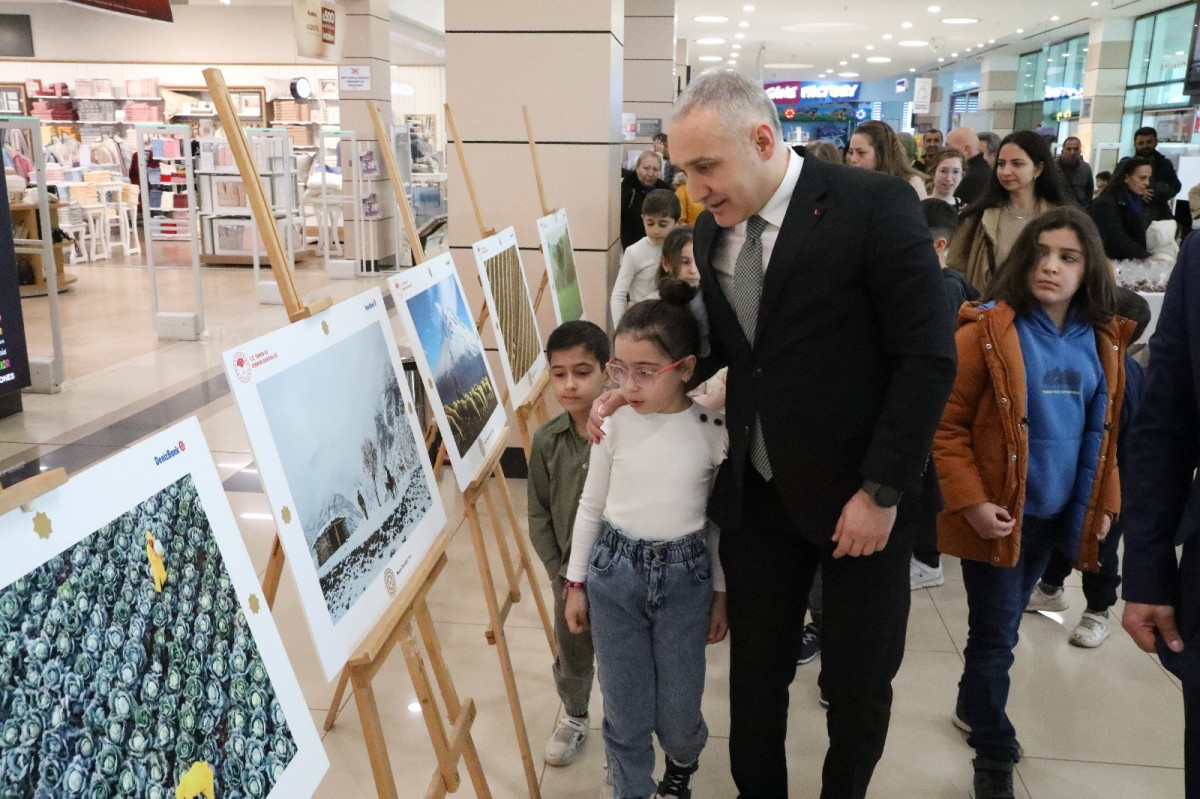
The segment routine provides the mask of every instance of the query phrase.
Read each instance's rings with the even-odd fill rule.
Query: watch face
[[[291,84],[291,92],[294,97],[299,100],[304,100],[309,99],[312,95],[312,90],[310,81],[304,77],[294,78]]]

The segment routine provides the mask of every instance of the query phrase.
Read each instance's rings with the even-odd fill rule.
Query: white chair
[[[107,206],[102,203],[91,205],[84,205],[83,209],[87,216],[88,235],[91,239],[89,254],[92,261],[108,258],[111,254],[109,243]]]
[[[72,237],[71,264],[90,261],[88,249],[89,228],[85,212],[79,202],[74,202],[61,207],[59,213],[59,228]]]

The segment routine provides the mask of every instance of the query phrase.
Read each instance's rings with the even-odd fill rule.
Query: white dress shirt
[[[788,166],[782,182],[767,203],[756,214],[766,222],[761,238],[763,250],[763,266],[764,273],[770,261],[774,246],[801,172],[803,159],[788,147]],[[747,222],[742,221],[725,232],[714,254],[713,263],[721,289],[732,305],[735,264],[746,238]]]

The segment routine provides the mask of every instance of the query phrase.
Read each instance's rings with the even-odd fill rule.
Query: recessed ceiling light
[[[852,59],[856,59],[860,58],[860,54],[855,53],[850,55]]]
[[[944,57],[940,57],[937,59],[939,63],[944,63],[945,60]]]
[[[732,49],[736,50],[740,50],[742,46],[741,44],[736,44],[736,43],[732,45]]]
[[[750,23],[746,21],[742,21],[737,24],[741,28],[748,28]]]
[[[1016,33],[1021,34],[1025,31],[1021,28],[1018,29],[1016,29]]]
[[[743,11],[748,12],[752,12],[756,9],[754,5],[744,5],[742,9]]]
[[[700,56],[697,60],[707,62],[713,62],[720,61],[723,59],[719,56]]]
[[[845,66],[849,63],[847,61],[843,60],[839,62],[839,65],[844,66]]]
[[[881,64],[886,63],[890,63],[892,59],[890,57],[882,56],[874,56],[866,59],[869,63],[876,63]]]
[[[887,33],[882,35],[882,39],[887,40],[891,40],[893,39],[893,35],[889,33]]]
[[[1058,15],[1054,15],[1050,17],[1050,21],[1055,22],[1060,20],[1060,18]]]
[[[942,9],[938,6],[934,5],[928,7],[927,11],[930,13],[939,13]]]
[[[1099,5],[1098,1],[1097,0],[1093,0],[1090,5],[1094,7]]]
[[[725,40],[721,38],[708,37],[696,40],[698,44],[707,45],[720,45],[725,43]]]
[[[989,39],[988,42],[990,44],[994,44],[996,40],[994,39]]]
[[[960,25],[973,24],[979,22],[979,18],[963,17],[948,17],[941,20],[943,24]]]
[[[841,72],[837,75],[844,78],[849,78],[858,77],[860,73],[854,72]]]
[[[916,69],[914,68],[910,68],[909,71],[911,73],[915,73],[916,71]]]
[[[764,65],[766,69],[809,69],[814,67],[814,65],[806,63],[771,63]]]
[[[873,45],[866,45],[865,48],[867,50],[873,50],[875,49]]]
[[[901,27],[907,29],[911,28],[912,27],[912,23],[907,21],[901,23]]]
[[[972,52],[974,48],[968,47],[966,49],[965,47],[965,52]]]
[[[928,42],[921,40],[906,40],[898,42],[898,45],[904,47],[924,47],[928,45]]]
[[[707,16],[698,16],[694,18],[694,21],[705,23],[721,23],[728,22],[730,18],[723,16],[714,16],[711,15]]]
[[[730,59],[734,59],[738,58],[739,54],[736,52],[734,52],[729,55]]]
[[[951,55],[951,57],[958,57],[959,55],[959,53],[957,52],[953,52],[949,55]]]
[[[743,33],[736,33],[734,36],[735,39],[741,40],[745,39],[745,34]]]

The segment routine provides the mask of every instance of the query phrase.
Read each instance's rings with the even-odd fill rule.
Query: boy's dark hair
[[[945,238],[948,244],[953,240],[958,222],[958,214],[950,204],[940,199],[934,198],[928,198],[921,201],[925,221],[933,238]]]
[[[629,335],[637,339],[649,341],[665,353],[673,361],[699,354],[700,344],[700,331],[698,322],[687,306],[696,295],[697,290],[686,282],[674,279],[666,279],[659,282],[658,288],[661,299],[641,301],[630,307],[621,318],[614,336]]]
[[[1128,345],[1132,345],[1139,340],[1144,333],[1151,320],[1152,314],[1147,300],[1136,292],[1124,287],[1117,287],[1115,313],[1135,323],[1136,327]]]
[[[1095,174],[1094,179],[1098,181],[1102,180],[1111,182],[1112,176],[1112,172],[1105,170]]]
[[[693,234],[694,228],[690,226],[677,226],[668,233],[663,242],[661,254],[662,259],[672,267],[680,257],[684,247],[693,241]],[[670,274],[660,271],[660,275],[670,276]]]
[[[611,358],[610,344],[606,333],[594,323],[582,320],[564,322],[552,332],[547,340],[546,353],[548,359],[554,353],[581,347],[596,359],[601,367]]]
[[[1096,327],[1108,323],[1114,314],[1116,286],[1111,266],[1106,256],[1099,232],[1090,216],[1078,207],[1068,205],[1054,208],[1030,221],[1018,236],[1009,253],[997,270],[986,294],[990,298],[1006,302],[1020,317],[1038,306],[1029,286],[1029,276],[1039,260],[1038,239],[1043,232],[1068,229],[1076,234],[1083,249],[1084,272],[1081,284],[1071,304],[1083,313],[1088,323]]]
[[[666,189],[655,189],[647,194],[644,200],[641,213],[643,216],[666,217],[678,221],[681,216],[681,208],[678,198],[674,192]]]
[[[652,141],[664,143],[668,143],[668,134],[662,132],[658,132],[652,137]]]

